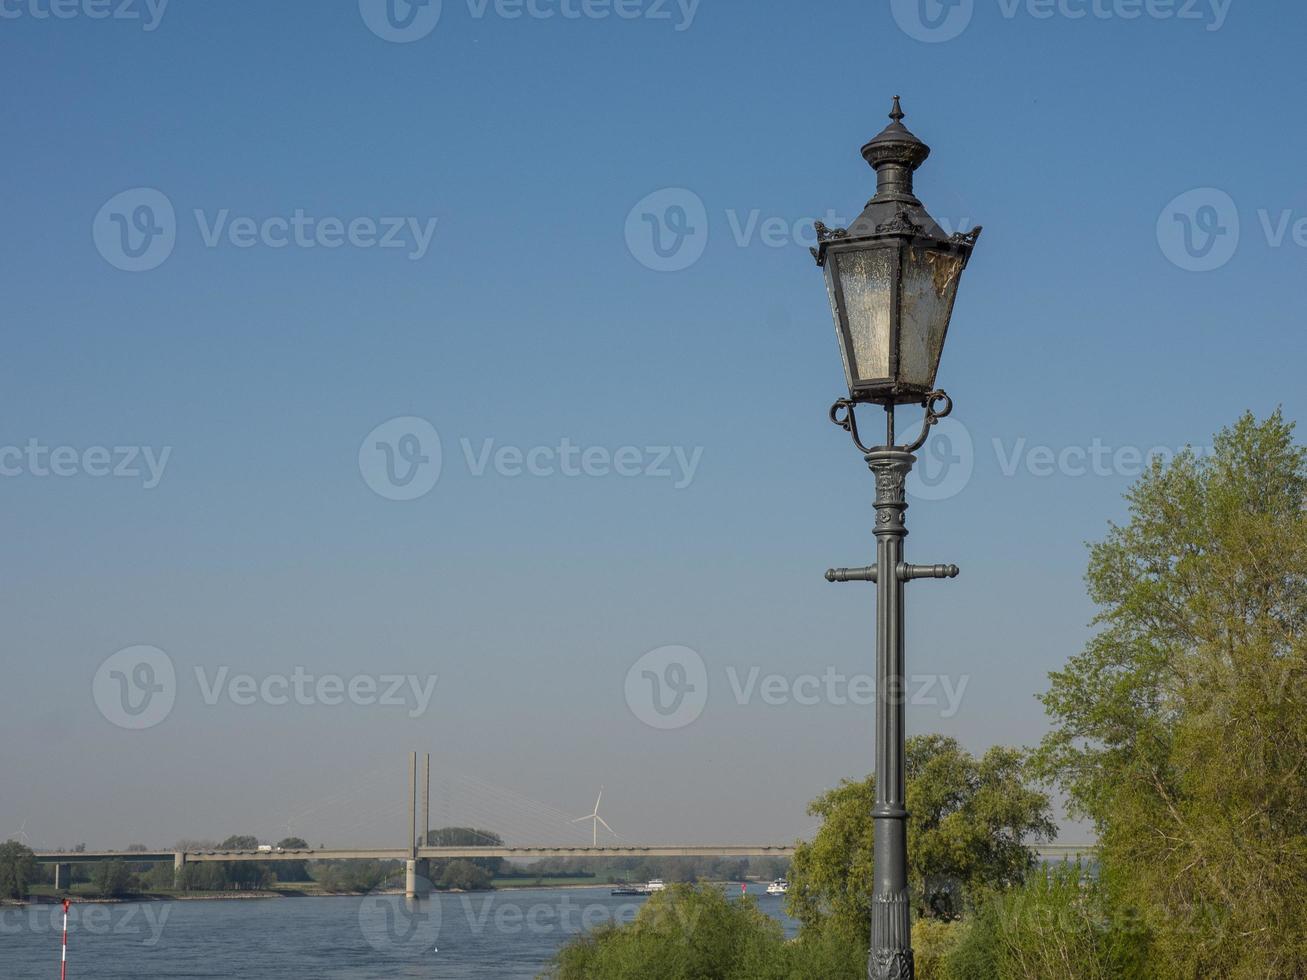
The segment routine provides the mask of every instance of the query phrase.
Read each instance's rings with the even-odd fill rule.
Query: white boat
[[[768,886],[766,892],[769,895],[787,895],[789,886],[787,879],[779,878],[772,881]]]
[[[664,891],[666,886],[662,879],[652,879],[647,882],[645,889],[646,893],[652,893]]]

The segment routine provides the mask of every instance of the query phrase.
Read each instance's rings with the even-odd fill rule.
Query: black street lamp
[[[982,229],[950,235],[941,229],[913,193],[913,173],[927,158],[931,149],[903,126],[899,98],[895,96],[890,125],[862,148],[862,155],[878,174],[877,193],[849,229],[831,229],[817,222],[818,246],[812,252],[824,272],[850,394],[830,408],[831,420],[850,432],[876,479],[877,564],[868,567],[827,570],[826,577],[831,582],[869,581],[877,584],[876,745],[876,800],[874,810],[874,880],[868,977],[872,980],[911,980],[914,976],[906,843],[903,583],[914,579],[956,577],[957,565],[912,566],[903,561],[907,476],[933,425],[952,411],[952,400],[934,384],[960,278]],[[886,411],[886,443],[870,449],[860,440],[854,412],[858,403],[880,404]],[[909,445],[895,445],[895,406],[913,402],[927,410],[918,438]]]

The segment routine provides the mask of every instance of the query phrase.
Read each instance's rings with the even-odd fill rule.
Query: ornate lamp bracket
[[[888,445],[881,447],[868,447],[860,440],[855,413],[856,402],[847,398],[838,399],[830,409],[829,416],[832,422],[849,432],[856,447],[865,455],[885,449],[889,449],[912,453],[922,447],[927,440],[930,430],[941,419],[948,417],[953,409],[953,403],[949,395],[940,389],[928,393],[921,402],[926,411],[918,438],[910,444],[903,446],[895,446],[893,429],[894,407],[891,403],[885,406],[888,418],[887,433]]]

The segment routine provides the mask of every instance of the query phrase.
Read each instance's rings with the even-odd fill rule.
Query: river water
[[[412,903],[394,895],[253,900],[183,901],[73,906],[69,927],[68,980],[176,980],[238,977],[244,980],[389,980],[395,978],[530,980],[542,971],[559,946],[572,936],[607,922],[631,920],[645,899],[611,896],[607,887],[503,890],[489,893],[447,894]],[[62,915],[59,905],[0,909],[0,979],[5,980],[50,980],[59,976]],[[765,896],[760,886],[749,885],[761,909],[782,921],[791,936],[797,926],[782,913],[783,898]]]

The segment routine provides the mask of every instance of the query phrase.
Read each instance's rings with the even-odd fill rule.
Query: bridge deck
[[[786,845],[665,845],[610,847],[563,847],[555,846],[521,847],[424,847],[417,850],[421,859],[500,858],[504,859],[658,857],[788,857],[794,854],[794,844]],[[96,863],[115,860],[131,863],[174,863],[179,856],[185,863],[258,861],[357,860],[398,861],[410,858],[411,853],[403,849],[347,849],[291,849],[270,851],[232,851],[210,850],[178,852],[169,851],[131,852],[39,852],[35,855],[37,862],[60,864]],[[1065,859],[1092,855],[1096,845],[1087,843],[1047,844],[1032,848],[1041,859]]]

